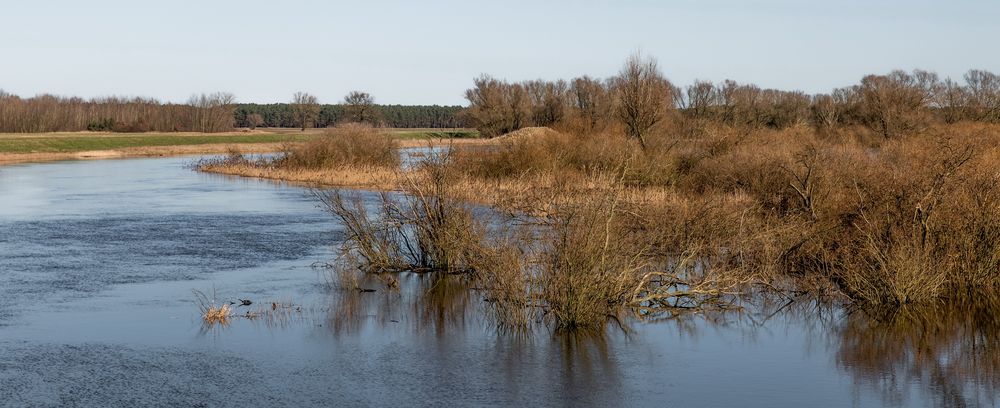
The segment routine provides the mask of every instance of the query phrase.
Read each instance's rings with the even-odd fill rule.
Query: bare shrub
[[[462,273],[470,271],[471,248],[482,242],[483,227],[473,217],[469,208],[453,197],[449,190],[451,186],[451,170],[445,164],[446,157],[423,162],[419,172],[408,178],[404,185],[406,197],[393,197],[386,193],[380,194],[379,205],[373,215],[357,195],[351,196],[346,192],[338,190],[317,194],[330,212],[344,224],[348,231],[341,252],[347,261],[360,261],[360,267],[373,273],[396,272],[441,272]]]
[[[328,168],[346,166],[377,166],[395,168],[399,166],[398,142],[387,132],[381,129],[361,124],[345,124],[326,130],[322,136],[299,145],[291,146],[275,165],[297,168]]]
[[[673,108],[672,86],[662,75],[655,59],[649,58],[643,59],[640,54],[633,54],[628,59],[618,75],[613,80],[614,88],[617,98],[616,114],[619,121],[625,126],[627,135],[637,140],[644,149],[646,146],[646,138],[651,128],[663,120],[668,110]]]

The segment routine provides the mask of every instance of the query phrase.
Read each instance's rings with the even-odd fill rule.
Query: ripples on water
[[[329,259],[341,231],[304,188],[195,173],[185,168],[187,158],[49,163],[0,168],[0,406],[49,405],[134,405],[239,406],[300,405],[763,406],[995,406],[999,364],[997,302],[924,310],[908,309],[892,313],[850,312],[807,300],[737,313],[692,315],[661,323],[628,322],[628,333],[610,327],[604,337],[557,335],[540,323],[528,337],[498,335],[481,313],[482,297],[456,276],[402,275],[400,291],[387,291],[375,281],[364,284],[379,290],[368,294],[327,288],[326,272],[309,266]],[[229,326],[205,327],[198,316],[190,290],[215,291],[220,299],[251,298],[255,306],[236,309],[238,313],[275,303],[294,307],[270,318],[234,319]]]

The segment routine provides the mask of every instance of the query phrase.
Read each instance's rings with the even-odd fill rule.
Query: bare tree
[[[510,85],[485,74],[474,80],[474,87],[465,91],[465,96],[469,103],[469,107],[466,113],[472,125],[485,137],[492,137],[501,135],[511,130],[511,116],[508,112],[508,106],[506,100],[506,90]]]
[[[303,132],[307,127],[314,126],[319,113],[320,108],[316,96],[303,92],[296,92],[293,96],[291,106],[293,119],[295,124],[300,127]]]
[[[970,99],[968,90],[954,81],[950,78],[947,78],[943,81],[939,91],[934,94],[934,105],[940,113],[943,120],[947,123],[954,123],[967,118],[969,114],[968,104]]]
[[[969,104],[974,116],[972,119],[976,120],[994,122],[1000,121],[1000,76],[991,72],[979,70],[971,70],[965,75],[969,96]]]
[[[860,113],[864,123],[887,139],[897,137],[905,133],[914,131],[921,127],[923,121],[929,116],[926,112],[934,95],[941,86],[936,74],[917,70],[912,74],[902,71],[894,71],[887,75],[870,75],[863,78],[859,89],[861,98]]]
[[[713,108],[717,103],[716,98],[717,94],[713,82],[707,81],[695,80],[694,84],[687,86],[686,91],[687,113],[695,118],[704,119],[709,118]]]
[[[190,123],[189,127],[193,130],[207,133],[228,131],[233,129],[234,115],[234,108],[235,98],[233,94],[222,92],[217,92],[212,94],[205,94],[195,95],[190,98],[188,103],[191,109]]]
[[[246,116],[247,123],[251,130],[253,130],[260,126],[264,124],[264,119],[260,114],[256,113],[251,113]]]
[[[532,122],[534,126],[551,126],[562,121],[565,115],[568,102],[568,84],[563,80],[559,80],[554,82],[538,80],[525,82],[524,86],[529,95],[532,108]]]
[[[651,128],[663,120],[669,109],[673,108],[673,99],[671,94],[672,86],[659,70],[656,60],[652,58],[644,58],[637,53],[630,56],[614,81],[616,94],[618,101],[616,112],[618,118],[625,127],[628,136],[637,140],[644,150],[646,146],[646,137]]]
[[[381,116],[373,96],[366,92],[358,91],[352,91],[344,97],[343,103],[345,106],[345,120],[349,122],[377,124],[380,120]]]
[[[820,128],[832,128],[840,122],[840,114],[841,112],[832,96],[821,94],[813,97],[810,105],[810,109],[813,119],[814,124]]]
[[[586,76],[573,79],[570,88],[570,95],[571,105],[586,131],[599,130],[605,126],[611,117],[612,102],[607,87],[603,82]]]

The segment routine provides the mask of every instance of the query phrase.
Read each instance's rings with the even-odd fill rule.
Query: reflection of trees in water
[[[361,293],[353,289],[336,290],[332,298],[333,303],[326,317],[327,326],[335,335],[357,333],[368,327],[383,328],[405,326],[417,332],[434,331],[438,336],[445,335],[447,330],[461,330],[474,313],[473,306],[478,297],[469,287],[466,276],[441,273],[422,274],[399,274],[399,289],[390,289],[371,275],[362,275],[359,287],[376,288],[374,292]]]
[[[889,312],[845,311],[829,302],[802,296],[794,300],[756,299],[740,310],[716,310],[658,316],[661,324],[673,324],[679,336],[697,337],[701,331],[738,326],[745,339],[753,339],[759,330],[769,331],[782,327],[806,333],[807,347],[828,347],[834,354],[838,368],[852,377],[855,386],[872,390],[889,406],[912,405],[911,397],[918,398],[917,403],[938,406],[975,406],[996,404],[1000,383],[1000,299],[978,300],[973,304],[936,305],[931,307],[907,307]],[[512,377],[506,384],[517,384],[517,378],[544,366],[546,386],[559,391],[563,401],[586,400],[614,401],[619,395],[624,368],[614,357],[614,347],[629,347],[628,341],[620,342],[623,333],[616,324],[609,325],[606,335],[553,333],[540,323],[529,337],[491,333],[490,321],[481,317],[483,295],[470,288],[466,276],[434,274],[400,274],[399,288],[390,290],[377,280],[361,281],[361,287],[379,288],[375,293],[360,293],[354,290],[338,290],[323,325],[335,335],[359,333],[369,328],[411,331],[415,334],[434,333],[435,337],[443,339],[475,332],[485,333],[491,345],[483,358],[493,362],[499,374]],[[808,344],[823,339],[829,341],[820,345]]]
[[[378,289],[374,292],[362,292],[352,289],[336,289],[331,296],[332,303],[325,316],[323,325],[333,336],[360,335],[373,328],[381,330],[399,330],[415,335],[430,333],[446,342],[485,341],[491,346],[482,349],[482,359],[497,369],[497,374],[509,378],[499,384],[514,387],[525,381],[541,381],[549,383],[544,389],[558,391],[551,396],[539,396],[541,402],[553,397],[557,401],[601,401],[612,405],[622,398],[621,369],[611,354],[612,347],[607,336],[588,334],[567,334],[550,332],[540,322],[532,337],[495,331],[490,320],[482,317],[483,294],[471,288],[466,276],[440,273],[418,274],[399,274],[398,289],[386,289],[384,283],[369,275],[361,276],[357,282],[359,287]],[[485,338],[480,340],[460,340],[470,334],[481,333]],[[608,330],[617,330],[617,325]]]
[[[848,315],[834,328],[837,365],[854,377],[856,386],[868,386],[880,393],[885,404],[897,406],[905,404],[912,387],[919,389],[935,406],[977,406],[997,403],[995,395],[1000,383],[1000,319],[1000,300],[977,299],[973,304],[938,305],[927,307],[907,307],[889,312],[855,312]]]

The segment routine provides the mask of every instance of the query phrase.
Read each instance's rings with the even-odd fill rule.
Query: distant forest
[[[381,117],[381,123],[386,126],[397,128],[454,128],[465,127],[466,123],[459,114],[463,108],[459,106],[418,105],[376,105],[376,111]],[[250,117],[254,114],[260,115],[261,122],[258,127],[284,127],[289,128],[301,126],[300,119],[296,118],[294,104],[284,103],[273,104],[235,104],[235,127],[244,128],[254,127]],[[320,106],[314,125],[316,127],[327,127],[343,122],[348,115],[349,107],[342,104],[326,104]]]
[[[89,131],[116,132],[224,132],[239,128],[276,127],[326,127],[345,122],[362,122],[380,126],[403,128],[447,128],[466,127],[462,106],[436,106],[377,105],[369,93],[351,92],[340,105],[319,105],[314,96],[304,93],[297,93],[292,103],[260,104],[237,104],[232,93],[197,94],[184,104],[162,103],[154,99],[114,97],[87,99],[46,95],[24,98],[0,90],[0,132],[22,133]]]

